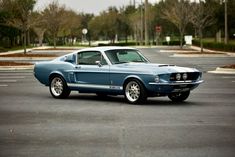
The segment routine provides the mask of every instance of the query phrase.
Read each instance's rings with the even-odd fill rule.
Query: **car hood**
[[[198,72],[198,70],[194,68],[182,67],[177,66],[168,64],[163,64],[145,63],[123,63],[125,64],[121,64],[113,65],[116,70],[116,68],[121,69],[125,69],[127,71],[131,72],[135,72],[149,74],[160,74],[173,73],[194,72]]]

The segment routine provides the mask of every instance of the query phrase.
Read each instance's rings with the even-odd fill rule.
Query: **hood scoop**
[[[176,65],[170,64],[171,65],[167,64],[161,64],[163,65],[159,65],[159,67],[165,67],[174,66]]]

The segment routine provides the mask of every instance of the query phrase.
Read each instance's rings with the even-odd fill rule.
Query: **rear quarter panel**
[[[44,62],[36,63],[34,69],[34,74],[38,81],[43,84],[47,86],[49,86],[50,81],[49,78],[52,74],[57,74],[62,76],[66,81],[67,82],[69,82],[69,71],[74,69],[74,65],[71,63],[59,61],[52,61],[48,62]]]

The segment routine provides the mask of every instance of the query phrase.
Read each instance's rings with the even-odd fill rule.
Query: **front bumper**
[[[195,81],[182,81],[168,82],[162,82],[158,83],[154,82],[150,82],[149,85],[183,85],[194,84],[194,85],[203,83],[204,81],[205,80],[201,80],[197,81],[193,82]]]
[[[149,88],[151,93],[162,94],[168,94],[178,92],[183,92],[195,89],[200,84],[204,82],[203,80],[200,80],[196,81],[182,81],[166,82],[160,82],[158,83],[154,82],[150,82],[149,84]]]

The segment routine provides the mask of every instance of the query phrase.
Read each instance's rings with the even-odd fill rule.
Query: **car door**
[[[77,86],[81,89],[86,89],[84,90],[90,89],[94,90],[94,93],[97,90],[106,90],[110,88],[109,68],[109,66],[104,58],[101,53],[102,52],[96,51],[82,51],[84,52],[79,52],[77,55],[77,64],[75,68],[75,77]]]

